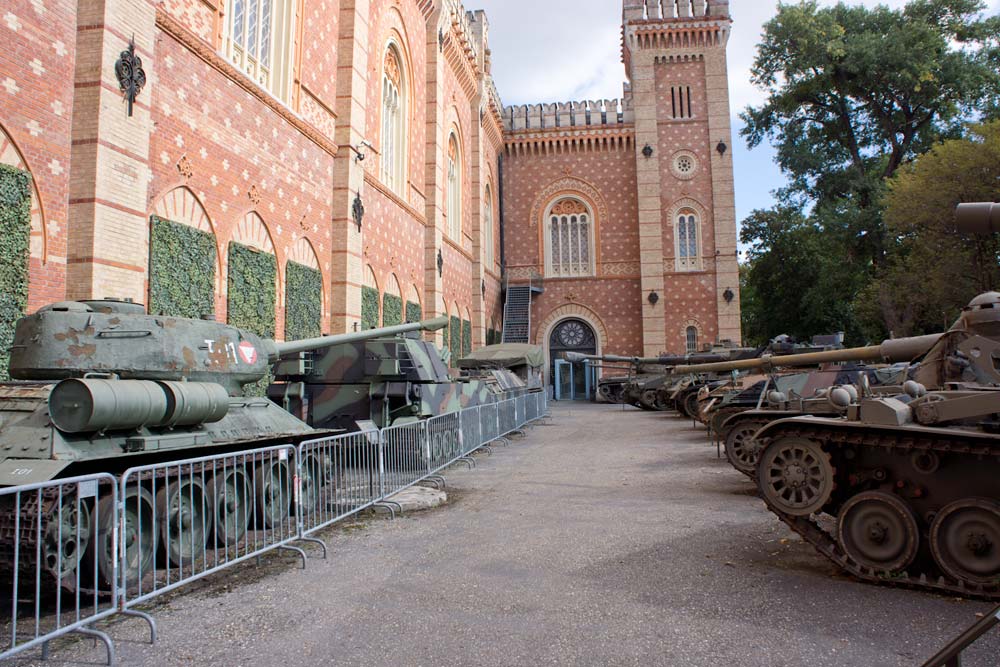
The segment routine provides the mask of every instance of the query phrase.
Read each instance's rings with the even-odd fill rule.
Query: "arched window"
[[[482,241],[484,249],[484,260],[487,269],[493,270],[494,266],[494,229],[493,212],[492,191],[488,184],[485,190],[485,200],[483,218]]]
[[[675,228],[677,267],[677,271],[688,271],[700,269],[699,236],[699,227],[697,214],[693,209],[685,208],[678,211]]]
[[[238,67],[259,84],[281,100],[288,102],[292,75],[295,5],[294,0],[229,0],[228,15],[224,28],[226,56]]]
[[[381,167],[381,178],[388,187],[401,196],[405,187],[406,143],[406,83],[401,59],[398,51],[394,45],[390,44],[385,53],[382,86]]]
[[[594,274],[593,239],[594,221],[589,207],[580,200],[571,197],[559,199],[551,205],[546,214],[546,275],[557,277],[589,276]]]
[[[686,330],[686,349],[688,354],[694,353],[697,351],[698,341],[698,329],[694,326],[688,326]]]
[[[461,242],[461,159],[458,141],[454,133],[450,133],[448,144],[447,171],[447,211],[449,236],[457,242]]]

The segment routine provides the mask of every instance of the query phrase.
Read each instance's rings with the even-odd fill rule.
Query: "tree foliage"
[[[941,141],[961,137],[968,121],[995,114],[1000,93],[997,38],[1000,33],[1000,18],[983,18],[981,0],[914,0],[901,9],[847,5],[820,6],[816,0],[780,5],[776,16],[765,25],[752,70],[752,82],[768,94],[764,104],[743,111],[743,135],[751,149],[766,140],[776,147],[776,159],[789,184],[777,192],[778,205],[770,211],[755,211],[744,224],[741,239],[753,247],[744,279],[743,305],[748,332],[752,338],[780,328],[803,335],[846,329],[850,338],[861,338],[879,328],[871,308],[857,310],[859,290],[894,261],[888,257],[898,248],[884,221],[885,186],[903,166]],[[772,322],[778,313],[790,319]]]

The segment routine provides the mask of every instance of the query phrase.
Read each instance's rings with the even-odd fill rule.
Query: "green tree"
[[[998,253],[1000,246],[995,238],[962,235],[953,228],[954,208],[960,202],[995,201],[1000,197],[1000,120],[972,127],[968,138],[945,141],[900,170],[888,185],[885,214],[886,227],[892,245],[887,261],[857,298],[856,309],[874,335],[890,333],[899,337],[939,331],[951,324],[968,301],[978,293],[996,288],[999,282]]]
[[[746,320],[752,327],[783,309],[792,311],[783,328],[804,332],[835,315],[845,317],[836,328],[861,337],[860,322],[852,306],[860,289],[886,261],[886,253],[895,249],[895,241],[889,238],[883,217],[885,183],[905,164],[943,139],[961,137],[967,120],[995,114],[1000,93],[997,38],[1000,33],[1000,18],[983,18],[981,0],[914,0],[901,9],[839,5],[821,8],[815,0],[779,5],[777,15],[765,25],[752,72],[752,82],[768,94],[764,104],[744,110],[742,133],[751,149],[767,139],[777,148],[776,160],[790,184],[777,192],[778,206],[770,212],[756,212],[744,224],[743,241],[756,246],[744,281],[752,299],[744,299]],[[767,289],[782,274],[781,255],[769,261],[767,255],[778,252],[775,241],[786,233],[805,244],[792,256],[805,267],[828,267],[835,258],[833,291],[820,293],[808,288],[789,304],[775,302],[789,295]],[[789,210],[803,212],[799,224],[760,226],[753,217],[787,221]],[[763,227],[773,232],[770,236],[755,237]]]

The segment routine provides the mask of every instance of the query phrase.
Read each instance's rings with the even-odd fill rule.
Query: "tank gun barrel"
[[[887,340],[878,345],[798,354],[780,355],[772,355],[766,354],[756,358],[715,363],[679,365],[675,367],[675,373],[720,372],[742,370],[770,370],[774,368],[808,366],[827,363],[855,361],[862,362],[879,362],[894,363],[908,361],[925,353],[934,345],[943,334],[932,334],[923,336]]]
[[[985,235],[1000,232],[1000,204],[985,202],[979,203],[962,203],[957,206],[955,214],[955,222],[957,230],[964,233]]]
[[[616,355],[587,355],[568,351],[565,355],[566,360],[575,363],[587,360],[615,363],[629,363],[635,365],[654,365],[675,366],[686,362],[702,363],[724,361],[725,357],[721,355],[709,353],[702,353],[690,355],[663,355],[656,357],[632,357]]]
[[[270,364],[278,361],[280,357],[309,351],[319,350],[335,345],[363,341],[375,338],[392,336],[417,331],[437,331],[448,325],[447,315],[418,322],[361,331],[272,344],[272,349],[268,350]]]

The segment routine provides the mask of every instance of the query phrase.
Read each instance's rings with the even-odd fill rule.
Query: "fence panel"
[[[537,394],[528,394],[525,398],[525,418],[526,424],[536,420],[539,415],[539,410],[537,398],[536,399]]]
[[[122,538],[120,548],[120,587],[123,609],[247,559],[292,542],[299,536],[295,496],[295,478],[299,469],[295,447],[287,445],[136,467],[124,472],[120,484]]]
[[[462,436],[459,412],[454,412],[437,416],[427,420],[427,442],[429,450],[429,472],[433,473],[445,467],[463,455]]]
[[[460,425],[462,436],[462,447],[461,451],[463,455],[468,455],[476,450],[486,442],[483,438],[480,413],[482,406],[475,406],[464,410],[459,413],[460,417]]]
[[[492,403],[480,406],[480,410],[479,414],[480,420],[480,425],[483,443],[489,443],[500,438],[498,416],[499,403]]]
[[[302,535],[304,536],[373,505],[382,498],[379,435],[377,430],[346,434],[304,442],[298,446],[300,515]]]
[[[516,403],[514,399],[509,399],[498,404],[498,412],[499,436],[505,436],[518,428],[516,410]]]
[[[380,442],[380,460],[382,484],[382,498],[387,497],[414,484],[430,474],[429,449],[426,434],[426,422],[420,421],[382,428]]]
[[[118,489],[114,478],[106,473],[0,489],[0,514],[3,524],[0,554],[0,587],[3,591],[5,636],[0,642],[0,658],[4,658],[71,632],[84,632],[100,637],[108,647],[110,660],[112,645],[106,635],[86,628],[89,624],[116,613],[117,583],[116,570]]]

